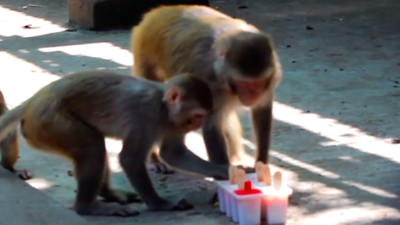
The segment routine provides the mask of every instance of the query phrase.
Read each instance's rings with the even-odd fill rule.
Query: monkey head
[[[237,96],[240,102],[246,106],[251,106],[257,103],[258,101],[263,95],[266,89],[270,88],[271,82],[280,71],[280,65],[277,58],[271,38],[266,33],[252,32],[242,32],[230,34],[225,38],[221,39],[221,43],[217,47],[217,60],[214,65],[214,69],[219,77],[223,77],[226,84]]]
[[[185,133],[190,131],[199,129],[203,124],[204,119],[208,114],[212,112],[213,105],[211,91],[205,83],[198,79],[189,75],[185,74],[175,76],[168,81],[168,87],[165,93],[164,99],[167,104],[169,113],[169,117],[175,128],[177,128]]]

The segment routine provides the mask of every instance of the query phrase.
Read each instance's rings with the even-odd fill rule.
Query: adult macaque
[[[238,157],[243,153],[241,124],[235,110],[241,106],[250,106],[257,149],[256,161],[267,163],[270,144],[272,121],[272,106],[275,90],[281,80],[282,75],[281,66],[274,45],[270,36],[242,20],[233,18],[209,7],[192,5],[160,6],[145,14],[142,20],[132,31],[131,45],[134,58],[133,74],[155,81],[165,81],[177,74],[183,72],[190,72],[207,83],[211,89],[214,103],[214,112],[205,119],[203,130],[203,135],[210,161],[219,164],[228,165],[233,157]],[[162,152],[185,152],[184,137],[166,140],[161,147],[170,150]],[[169,154],[159,154],[165,162],[169,162]]]
[[[71,160],[74,166],[78,189],[74,208],[79,214],[88,215],[113,216],[133,216],[139,214],[122,203],[138,201],[138,197],[135,193],[118,191],[111,188],[109,179],[110,173],[107,163],[105,141],[106,136],[119,138],[123,139],[123,148],[119,156],[120,163],[130,182],[150,210],[186,210],[194,207],[183,199],[176,202],[161,198],[154,189],[147,172],[145,162],[152,147],[167,137],[172,138],[179,136],[202,126],[203,119],[212,109],[212,99],[210,91],[206,84],[198,79],[187,75],[177,75],[167,83],[154,82],[146,79],[104,71],[88,71],[68,75],[44,87],[29,99],[19,106],[4,114],[0,119],[0,141],[20,123],[22,135],[33,148],[40,149],[46,152],[61,155]],[[178,165],[194,163],[202,168],[200,172],[213,176],[227,176],[227,168],[219,165],[212,165],[189,154],[183,155],[170,155]],[[98,195],[109,201],[116,202],[100,202],[95,200]],[[3,155],[3,160],[8,160],[9,154]]]
[[[33,176],[31,172],[27,170],[19,170],[15,169],[15,165],[19,157],[19,145],[17,129],[12,129],[0,143],[0,148],[2,157],[1,162],[2,167],[10,171],[20,177],[21,179],[26,180],[30,179]],[[6,102],[2,92],[0,90],[0,115],[6,114],[9,110],[6,105]]]

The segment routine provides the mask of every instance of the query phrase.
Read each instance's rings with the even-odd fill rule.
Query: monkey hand
[[[149,210],[156,211],[181,211],[193,209],[193,205],[188,202],[187,201],[188,200],[184,199],[184,198],[176,202],[164,199],[160,199],[156,202],[149,204],[148,205]]]
[[[161,162],[152,162],[147,165],[148,169],[158,174],[174,174],[175,172],[176,171],[168,167],[165,163]]]
[[[213,176],[214,179],[217,180],[228,180],[229,178],[229,165],[225,165],[221,166],[221,169],[218,174]],[[255,168],[251,167],[245,167],[241,165],[236,166],[240,169],[242,169],[247,173],[253,173],[255,172]]]
[[[229,169],[230,165],[218,165],[218,170],[215,171],[213,176],[212,177],[216,180],[225,180],[229,179]]]
[[[248,166],[245,167],[241,165],[238,165],[237,167],[244,170],[246,173],[255,173],[255,168],[253,167],[246,167]]]

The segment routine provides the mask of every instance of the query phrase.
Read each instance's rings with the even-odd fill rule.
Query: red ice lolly
[[[261,190],[257,189],[254,189],[253,190],[251,181],[246,181],[244,184],[244,189],[240,190],[235,190],[235,192],[234,190],[235,194],[242,196],[245,195],[258,194],[262,193]]]
[[[251,181],[245,181],[244,184],[244,189],[240,190],[234,190],[234,202],[238,220],[239,225],[251,225],[260,224],[261,214],[261,200],[263,193],[261,190],[252,188],[252,184]]]

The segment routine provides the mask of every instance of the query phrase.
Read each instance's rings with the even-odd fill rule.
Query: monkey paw
[[[153,163],[149,163],[148,168],[152,171],[158,174],[174,174],[175,172],[174,170],[168,167],[165,163],[161,162],[151,162]]]
[[[212,177],[216,180],[226,180],[230,178],[227,176],[221,176],[217,175]]]
[[[149,209],[155,211],[180,211],[189,210],[194,208],[192,204],[190,204],[187,200],[183,199],[180,200],[176,202],[174,202],[166,200],[163,199],[162,201],[158,202],[155,204],[149,205]]]
[[[219,193],[213,193],[215,194],[211,194],[213,195],[209,198],[208,203],[211,205],[215,205],[215,203],[219,201],[218,194]]]
[[[75,208],[76,212],[81,215],[100,216],[110,216],[125,217],[136,216],[140,214],[139,212],[130,208],[131,207],[121,205],[117,203],[107,203],[97,202],[90,205],[77,205]]]
[[[27,170],[15,170],[14,173],[16,175],[21,179],[24,180],[28,180],[32,178],[33,177],[33,173],[31,171]]]

